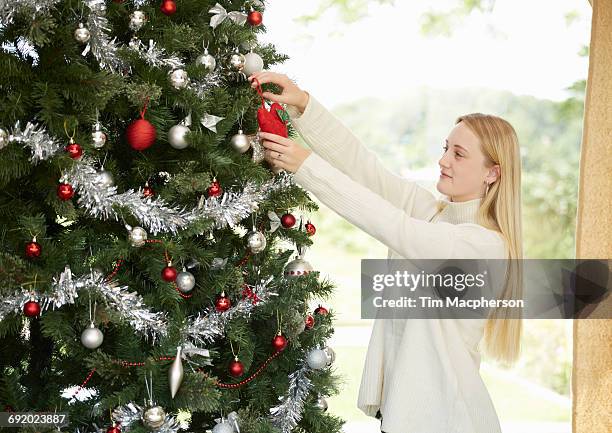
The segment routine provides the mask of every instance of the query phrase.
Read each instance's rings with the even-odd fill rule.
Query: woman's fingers
[[[276,153],[285,153],[289,150],[288,149],[287,147],[280,144],[268,141],[264,141],[263,144],[264,148],[265,148],[272,151]]]
[[[279,135],[261,131],[259,133],[260,138],[262,138],[271,142],[277,143],[286,147],[292,145],[293,141],[290,139]]]
[[[262,94],[263,98],[268,99],[274,102],[287,103],[288,103],[287,97],[281,94],[281,95],[269,92],[263,92]]]

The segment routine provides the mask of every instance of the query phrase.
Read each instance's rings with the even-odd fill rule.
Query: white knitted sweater
[[[505,244],[500,234],[476,224],[476,217],[481,199],[454,203],[444,196],[438,200],[427,190],[388,171],[380,162],[344,125],[312,96],[302,115],[293,106],[288,109],[293,125],[313,151],[294,174],[296,183],[312,193],[324,204],[352,223],[389,247],[388,258],[430,259],[477,258],[506,259]],[[374,417],[379,409],[383,416],[381,429],[387,433],[500,433],[501,429],[493,404],[479,373],[480,357],[477,346],[483,335],[484,320],[422,319],[375,319],[370,339],[357,404],[364,413]],[[438,212],[439,201],[446,205],[442,211]]]

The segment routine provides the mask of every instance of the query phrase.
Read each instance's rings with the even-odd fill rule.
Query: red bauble
[[[168,264],[167,266],[162,269],[161,276],[163,280],[167,282],[171,282],[175,281],[178,274],[178,273],[175,267],[171,266],[171,264]]]
[[[224,294],[226,293],[222,293],[217,299],[215,303],[217,311],[222,312],[227,311],[231,306],[231,302],[229,298]]]
[[[324,307],[320,305],[314,311],[315,314],[326,315],[328,314],[328,310]]]
[[[29,300],[31,301],[26,302],[23,307],[23,312],[25,316],[30,317],[36,317],[40,314],[41,308],[39,303],[33,300]]]
[[[286,213],[282,215],[281,220],[281,224],[282,224],[284,228],[290,228],[294,226],[296,221],[296,219],[293,215],[289,213]]]
[[[312,223],[308,222],[305,224],[305,228],[309,236],[313,236],[316,232],[316,228],[315,227]]]
[[[249,13],[247,17],[247,22],[252,26],[258,26],[262,24],[263,18],[262,14],[259,12],[254,10],[250,12]]]
[[[288,137],[288,132],[286,123],[284,122],[279,113],[285,111],[279,103],[273,103],[269,111],[263,106],[258,108],[257,117],[259,126],[261,131],[279,135],[286,138]]]
[[[221,195],[222,193],[222,189],[219,182],[215,179],[211,184],[207,190],[208,196],[209,197],[216,197]]]
[[[282,334],[278,334],[273,338],[272,342],[275,352],[277,352],[281,351],[285,349],[287,345],[287,340]]]
[[[305,325],[307,329],[311,329],[314,327],[315,321],[314,317],[311,315],[309,313],[305,321]]]
[[[72,185],[66,183],[62,183],[58,185],[57,192],[57,196],[62,200],[67,201],[65,200],[70,200],[74,195],[74,191]]]
[[[79,144],[75,143],[71,143],[66,146],[65,150],[68,152],[69,156],[73,159],[77,159],[81,157],[83,153],[83,149],[82,148]]]
[[[36,258],[40,256],[42,252],[42,248],[40,244],[34,239],[33,241],[27,243],[25,247],[25,253],[26,257],[31,258]]]
[[[243,375],[244,373],[244,368],[243,364],[239,361],[237,357],[236,356],[235,360],[230,363],[229,368],[229,374],[235,377],[239,377]]]
[[[146,197],[150,197],[154,196],[154,190],[148,185],[143,188],[143,196]]]
[[[147,149],[156,141],[156,129],[151,123],[146,120],[141,118],[136,120],[129,125],[126,130],[126,138],[130,146],[134,149],[140,151]]]
[[[168,16],[172,15],[176,12],[177,8],[176,4],[174,0],[164,0],[162,3],[160,8],[161,12]]]
[[[120,426],[118,423],[117,425],[109,427],[106,432],[107,433],[121,433]]]

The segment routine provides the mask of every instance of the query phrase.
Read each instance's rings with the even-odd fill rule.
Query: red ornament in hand
[[[160,8],[161,12],[168,16],[172,15],[176,12],[177,8],[176,4],[174,0],[164,0],[162,3]]]
[[[294,226],[296,221],[296,219],[293,215],[289,213],[286,213],[282,215],[281,220],[281,224],[282,224],[284,228],[290,228]]]
[[[287,126],[280,116],[279,112],[285,112],[281,105],[277,103],[273,103],[269,111],[263,106],[258,108],[257,117],[261,131],[278,135],[287,138],[288,134]]]
[[[36,317],[40,314],[41,308],[39,303],[33,300],[29,300],[31,301],[26,302],[23,307],[23,312],[25,316],[30,317]]]
[[[315,314],[326,315],[328,314],[328,310],[324,307],[320,305],[314,311]]]
[[[72,185],[66,183],[62,183],[58,185],[57,192],[57,196],[62,200],[67,201],[65,200],[70,200],[74,195],[74,191]]]
[[[31,258],[36,258],[40,256],[42,252],[42,248],[40,244],[36,241],[35,237],[31,242],[27,243],[25,247],[25,253],[26,257]]]
[[[262,24],[263,18],[262,14],[257,11],[254,10],[250,11],[247,17],[247,22],[252,26],[258,26]]]
[[[273,347],[275,351],[275,352],[279,352],[285,349],[287,345],[287,340],[280,332],[273,338],[272,343]]]
[[[222,292],[222,293],[217,299],[215,303],[215,304],[217,311],[222,312],[226,311],[231,307],[231,303],[230,298],[226,296],[224,292]]]
[[[168,263],[167,266],[162,269],[161,276],[163,280],[167,282],[171,282],[175,281],[178,274],[177,269],[170,264],[172,263]]]
[[[69,155],[72,159],[77,159],[81,157],[83,153],[83,149],[82,148],[79,144],[72,142],[71,143],[67,145],[65,149]]]
[[[308,222],[305,225],[305,227],[306,231],[309,236],[313,236],[316,232],[316,228],[315,227],[312,223]]]
[[[222,189],[219,182],[214,178],[211,184],[207,190],[208,197],[217,197],[221,195],[222,193]]]
[[[311,329],[314,327],[315,321],[314,317],[311,315],[309,313],[305,321],[305,325],[307,329]]]
[[[231,362],[229,366],[229,372],[232,376],[237,377],[241,377],[244,373],[244,368],[243,364],[239,361],[237,356],[236,356],[234,361]]]

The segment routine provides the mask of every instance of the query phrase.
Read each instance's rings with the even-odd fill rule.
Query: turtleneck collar
[[[454,202],[447,196],[442,196],[439,200],[445,208],[435,217],[435,220],[448,222],[453,224],[468,223],[472,223],[477,224],[477,214],[482,201],[482,199],[478,198],[471,200],[459,202]]]

